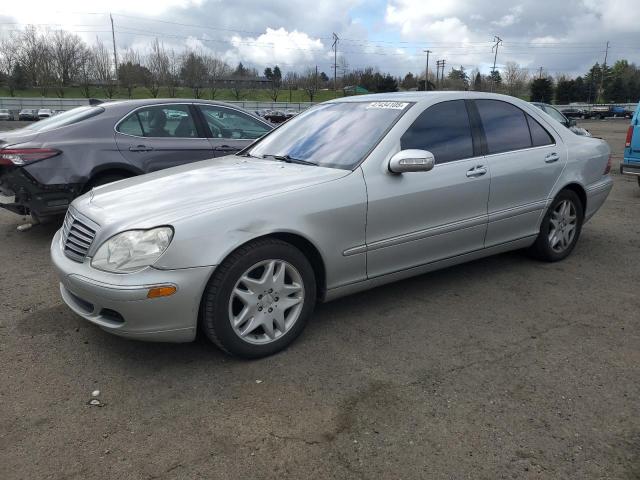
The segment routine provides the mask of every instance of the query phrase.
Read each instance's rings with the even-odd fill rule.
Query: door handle
[[[559,155],[556,153],[554,152],[547,155],[546,154],[545,161],[547,163],[551,163],[555,162],[559,160]]]
[[[130,146],[129,149],[130,151],[135,152],[145,152],[152,151],[154,147],[150,147],[145,145],[138,145],[136,146]]]
[[[472,178],[479,177],[484,175],[487,173],[487,169],[482,165],[478,165],[468,170],[466,174],[467,177]]]

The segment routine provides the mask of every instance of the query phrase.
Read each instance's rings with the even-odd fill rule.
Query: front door
[[[125,158],[145,172],[150,172],[209,158],[214,156],[211,145],[203,133],[198,130],[194,117],[193,107],[187,104],[163,104],[138,108],[132,112],[116,126],[116,142],[120,151]]]
[[[396,175],[365,169],[368,198],[367,231],[367,271],[370,278],[403,270],[462,254],[482,248],[487,224],[487,203],[489,194],[490,172],[480,153],[479,144],[475,146],[465,100],[454,100],[436,104],[426,109],[401,137],[401,149],[418,149],[430,151],[434,155],[436,164],[432,171],[407,173]]]
[[[567,161],[566,149],[559,135],[552,136],[550,129],[516,106],[508,102],[484,99],[475,101],[486,140],[487,155],[486,159],[492,174],[488,211],[489,221],[485,245],[488,247],[538,234],[539,220],[546,206],[547,200]]]

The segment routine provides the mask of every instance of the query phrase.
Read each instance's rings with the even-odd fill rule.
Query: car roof
[[[399,92],[358,95],[343,97],[332,100],[326,103],[359,102],[372,102],[377,101],[426,103],[430,104],[436,102],[449,100],[468,99],[492,99],[513,102],[520,102],[518,98],[506,95],[483,92],[467,91],[434,91],[424,92],[412,91],[410,92]]]
[[[98,105],[108,108],[111,106],[124,106],[135,107],[151,105],[196,103],[203,104],[230,106],[234,106],[224,102],[199,99],[179,98],[152,98],[150,99],[117,100],[112,100],[101,103]]]

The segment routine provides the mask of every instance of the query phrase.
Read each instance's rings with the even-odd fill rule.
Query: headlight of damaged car
[[[112,237],[101,245],[91,261],[91,265],[97,269],[114,273],[130,273],[154,264],[169,246],[173,236],[173,230],[169,227],[160,227],[148,230],[132,230],[123,232]]]

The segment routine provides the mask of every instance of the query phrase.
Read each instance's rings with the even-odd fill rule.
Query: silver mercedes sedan
[[[524,249],[543,261],[561,261],[573,251],[584,223],[601,207],[612,187],[610,149],[603,140],[576,135],[532,105],[512,97],[473,92],[414,92],[350,97],[320,104],[302,113],[234,155],[197,162],[98,187],[74,201],[52,243],[51,255],[60,280],[61,297],[74,312],[111,333],[141,340],[182,342],[193,340],[199,330],[225,352],[251,359],[275,353],[290,344],[303,330],[316,304],[411,276],[509,250]]]

